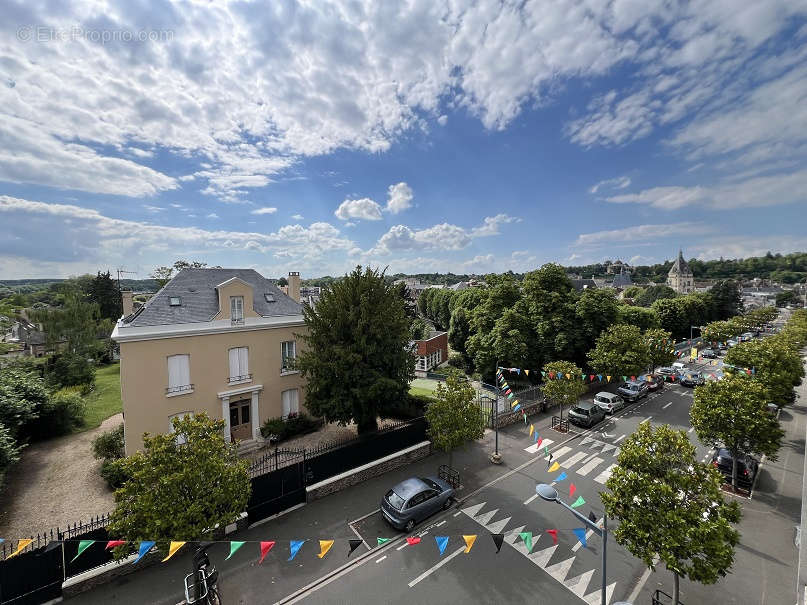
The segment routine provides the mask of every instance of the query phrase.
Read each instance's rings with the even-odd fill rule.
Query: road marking
[[[456,513],[452,516],[455,517],[456,517],[460,515],[462,511],[460,511]]]
[[[641,424],[647,422],[652,419],[652,416],[649,416],[643,420],[638,424]]]
[[[694,427],[692,427],[686,432],[691,433],[694,431]]]
[[[587,463],[582,467],[576,471],[578,475],[583,476],[587,475],[603,461],[601,458],[595,457]]]
[[[626,437],[626,434],[623,434],[612,443],[616,444],[618,443]]]
[[[559,464],[565,468],[569,468],[578,462],[582,459],[586,457],[587,454],[584,452],[578,452]]]
[[[441,567],[446,564],[452,559],[462,553],[466,548],[465,546],[461,546],[460,548],[448,556],[413,580],[409,582],[408,586],[411,588],[427,577],[435,571]]]
[[[387,558],[387,555],[384,555],[375,561],[376,563],[380,563],[381,562]]]
[[[408,544],[408,542],[404,542],[402,545],[396,548],[396,551],[399,551],[406,547]]]
[[[537,498],[538,496],[539,495],[535,494],[523,502],[524,505],[527,505]]]
[[[545,446],[547,447],[551,445],[554,441],[550,439],[543,439],[539,447],[536,442],[523,450],[529,453],[536,453],[540,450],[543,451]]]
[[[673,402],[671,401],[666,404],[662,406],[662,409],[665,409],[671,405],[672,405]]]
[[[618,465],[614,464],[611,464],[596,477],[593,479],[597,482],[601,484],[605,484],[611,474],[613,469]]]
[[[563,446],[556,451],[552,452],[553,460],[556,461],[567,453],[571,451],[572,449],[573,448],[567,446]]]
[[[435,524],[434,527],[439,527],[446,523],[446,519]]]
[[[419,536],[417,537],[421,537],[427,534],[428,534],[429,530],[425,530],[417,535]]]
[[[371,551],[371,548],[363,538],[361,535],[353,525],[349,524],[350,529],[351,529],[362,542],[367,549]]]
[[[631,593],[628,598],[628,602],[636,602],[638,598],[640,593],[652,572],[652,568],[647,567],[636,585]],[[654,561],[654,566],[658,561],[657,557]]]

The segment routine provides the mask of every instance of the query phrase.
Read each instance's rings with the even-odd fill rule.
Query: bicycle
[[[185,600],[183,605],[193,605],[197,604],[218,605],[222,603],[217,583],[219,573],[210,562],[205,549],[210,545],[202,543],[197,549],[193,558],[193,572],[185,576],[184,580],[185,590]]]

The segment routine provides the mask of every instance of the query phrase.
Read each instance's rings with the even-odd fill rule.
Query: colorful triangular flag
[[[535,431],[534,430],[534,425],[530,424],[529,431],[529,436],[532,437]]]
[[[529,376],[529,371],[531,370],[525,369],[525,371],[524,369],[525,375]]]
[[[348,558],[353,551],[361,545],[363,541],[359,539],[350,539],[349,542],[349,549]]]
[[[565,480],[567,478],[567,474],[566,472],[562,472],[561,474],[557,476],[555,480],[556,482],[559,481]]]
[[[548,472],[553,472],[557,471],[560,467],[558,462],[555,462],[548,470]]]
[[[330,550],[334,543],[334,540],[319,540],[319,543],[321,551],[317,556],[321,559],[324,558],[328,551]]]
[[[572,498],[577,489],[574,483],[572,483],[570,484],[569,493],[569,497]]]
[[[582,496],[579,496],[575,502],[570,507],[575,508],[581,506],[586,503]]]
[[[583,528],[576,528],[578,529],[573,529],[573,531],[584,548],[587,546],[586,539],[586,530]]]
[[[293,560],[303,545],[306,540],[290,540],[290,556],[287,561]]]
[[[169,550],[168,555],[161,562],[165,562],[171,558],[186,542],[184,541],[171,541],[169,546]]]
[[[108,550],[126,544],[126,541],[122,540],[109,540],[105,546],[105,550]]]
[[[411,545],[415,545],[421,542],[421,537],[413,536],[415,537],[408,537],[407,536],[406,541],[411,547]]]
[[[260,558],[258,563],[261,564],[270,550],[272,549],[275,544],[275,541],[260,541]]]
[[[449,540],[449,536],[434,536],[441,556],[443,555],[446,548]]]
[[[503,544],[504,537],[504,533],[496,533],[491,535],[493,540],[496,547],[496,553],[499,553]]]
[[[71,561],[71,563],[77,559],[85,550],[95,542],[95,540],[80,540],[77,553]]]
[[[592,523],[596,523],[597,522],[597,518],[593,511],[590,511],[588,518]]]
[[[230,541],[230,551],[229,555],[224,559],[227,560],[232,557],[234,553],[238,551],[245,543],[245,541]]]
[[[19,539],[17,545],[17,549],[11,554],[6,558],[10,558],[18,554],[33,542],[33,539]]]
[[[600,374],[597,375],[599,382],[603,381],[602,380],[602,375]]]
[[[557,531],[556,529],[549,529],[545,531],[551,536],[553,540],[553,544],[558,544]]]
[[[607,382],[610,383],[611,376],[607,375],[606,378],[607,378]]]
[[[138,550],[138,555],[133,564],[135,564],[141,560],[155,545],[155,541],[141,541]]]
[[[527,547],[528,555],[532,550],[532,532],[520,532],[519,535]]]
[[[384,538],[378,537],[377,540],[377,546],[380,546],[390,541],[392,539],[388,538]]]
[[[465,554],[468,554],[475,542],[477,535],[462,535],[463,538],[466,544]]]

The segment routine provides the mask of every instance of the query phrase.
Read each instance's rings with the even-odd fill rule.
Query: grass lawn
[[[410,386],[409,393],[413,395],[419,395],[432,397],[435,393],[430,389],[418,387]]]
[[[120,369],[119,362],[97,369],[95,379],[95,390],[86,398],[87,406],[85,425],[76,432],[79,432],[98,427],[103,420],[122,411],[122,404],[120,390]]]

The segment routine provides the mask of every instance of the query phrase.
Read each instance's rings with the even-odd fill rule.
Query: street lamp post
[[[576,516],[589,529],[603,539],[601,565],[602,571],[601,594],[601,605],[606,605],[607,600],[606,593],[607,580],[606,575],[607,558],[606,554],[607,550],[607,514],[604,513],[602,528],[561,500],[556,489],[550,485],[546,484],[538,484],[536,487],[536,492],[539,497],[545,501],[556,502]]]
[[[497,374],[499,367],[497,358],[494,372],[495,394],[495,398],[494,409],[495,407],[494,418],[495,444],[495,451],[490,457],[491,462],[495,464],[501,464],[501,457],[498,448],[499,439],[498,422],[498,412],[500,391],[501,391]]]

